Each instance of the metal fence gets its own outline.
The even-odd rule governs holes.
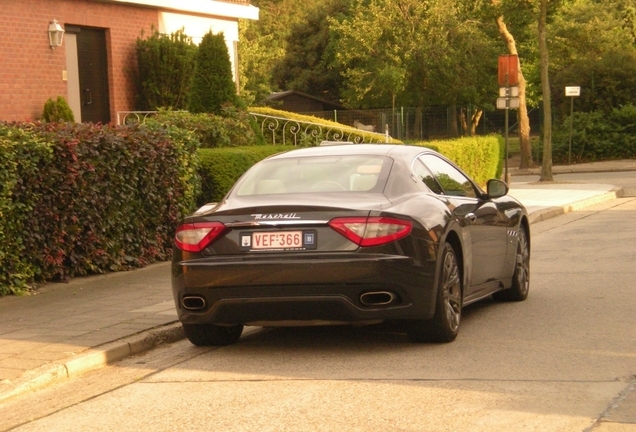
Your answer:
[[[270,144],[277,144],[299,146],[313,146],[318,145],[323,141],[342,141],[378,143],[385,143],[392,142],[391,136],[385,134],[362,130],[344,125],[330,125],[255,113],[249,113],[252,118],[258,125],[266,141]],[[146,119],[155,115],[158,111],[118,111],[117,116],[117,125],[140,123],[144,123]]]
[[[158,112],[156,111],[118,111],[116,114],[116,124],[119,125],[133,123],[144,123],[147,117],[152,116]]]
[[[265,139],[271,144],[285,144],[297,146],[311,146],[320,144],[321,141],[342,141],[380,143],[387,143],[392,141],[390,135],[361,130],[357,128],[344,126],[342,127],[323,124],[255,113],[250,113],[251,117],[257,122]]]
[[[426,140],[453,136],[452,122],[459,119],[461,109],[469,119],[475,109],[471,107],[458,108],[457,116],[453,116],[450,108],[444,107],[432,107],[419,110],[415,108],[400,107],[395,109],[348,110],[340,110],[302,113],[337,122],[354,127],[363,128],[388,135],[399,140]],[[505,125],[505,114],[503,110],[483,112],[476,130],[477,134],[484,135],[495,133],[504,133]],[[541,120],[539,109],[529,109],[531,131],[539,131]],[[516,111],[511,114],[509,133],[516,134],[517,130]],[[456,129],[462,133],[459,124]]]
[[[401,107],[396,109],[338,110],[302,113],[336,122],[349,127],[341,128],[251,113],[252,117],[257,120],[265,136],[273,139],[274,143],[285,143],[298,145],[299,140],[315,139],[352,140],[356,142],[355,131],[365,131],[367,139],[371,138],[375,142],[388,142],[391,137],[403,141],[420,141],[453,137],[452,121],[458,121],[461,110],[468,119],[475,109],[471,107],[458,108],[457,116],[453,116],[450,108],[442,107],[433,107],[421,109]],[[475,132],[480,135],[495,133],[505,134],[505,114],[503,110],[483,112]],[[144,122],[147,117],[153,115],[155,111],[123,111],[117,113],[117,125],[132,122]],[[539,108],[529,110],[531,132],[538,132],[541,127],[541,113]],[[510,115],[509,134],[516,135],[519,130],[515,110]],[[462,134],[460,124],[456,129]]]

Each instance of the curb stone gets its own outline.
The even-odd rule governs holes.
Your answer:
[[[153,349],[162,344],[176,342],[185,338],[182,326],[179,322],[173,322],[168,324],[141,332],[101,346],[89,349],[68,359],[61,363],[54,363],[26,372],[17,382],[10,382],[11,388],[6,391],[0,390],[0,402],[27,392],[39,389],[53,383],[77,376],[89,371],[100,368],[129,357]]]
[[[557,206],[543,209],[529,215],[528,219],[530,224],[536,223],[542,221],[561,215],[575,211],[597,204],[622,197],[624,194],[624,189],[621,187],[617,187],[603,194],[590,198],[585,199],[566,206]]]

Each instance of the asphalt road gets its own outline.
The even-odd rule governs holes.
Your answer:
[[[533,225],[531,289],[528,300],[520,303],[498,303],[488,300],[466,308],[459,337],[453,344],[410,344],[404,335],[385,328],[341,328],[253,329],[234,346],[215,349],[194,347],[184,340],[29,395],[11,400],[0,407],[0,430],[35,431],[188,431],[192,430],[247,431],[636,431],[636,330],[633,318],[636,314],[636,266],[636,198],[608,202]]]

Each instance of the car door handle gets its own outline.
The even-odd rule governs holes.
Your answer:
[[[477,216],[473,213],[467,213],[469,214],[465,215],[465,219],[467,219],[471,222],[475,222],[477,220]]]

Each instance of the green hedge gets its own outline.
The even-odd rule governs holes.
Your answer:
[[[258,146],[218,149],[203,149],[199,150],[199,157],[200,163],[199,170],[202,186],[202,192],[197,204],[201,205],[210,202],[216,202],[220,201],[244,172],[257,162],[271,155],[284,151],[290,150],[294,148],[293,146]]]
[[[54,123],[43,124],[16,123],[0,124],[2,188],[0,195],[0,208],[2,215],[0,226],[0,294],[16,293],[33,283],[144,266],[152,261],[167,259],[171,251],[173,234],[179,219],[192,211],[199,192],[196,151],[198,143],[192,134],[182,129],[139,125],[115,127],[88,124]]]
[[[26,191],[32,181],[38,177],[41,169],[50,165],[53,159],[53,149],[36,133],[0,123],[0,295],[20,292],[27,288],[29,283],[40,274],[37,264],[31,261],[32,250],[27,248],[32,222],[31,216],[41,196],[34,192]]]
[[[503,138],[498,135],[490,135],[488,136],[482,136],[468,137],[452,140],[443,140],[421,143],[417,144],[430,148],[437,151],[453,161],[478,183],[482,185],[486,184],[487,180],[494,178],[500,178],[501,174],[505,148]]]
[[[240,176],[255,163],[273,154],[296,148],[292,146],[259,146],[222,149],[203,149],[199,150],[200,166],[199,171],[202,182],[202,193],[197,205],[202,205],[208,202],[217,202],[221,200]],[[501,177],[503,150],[503,137],[492,135],[492,136],[464,138],[455,140],[426,142],[417,144],[440,152],[456,163],[480,184],[484,185],[488,179]]]
[[[628,158],[636,158],[636,105],[626,105],[615,109],[608,113],[600,111],[574,113],[572,120],[572,162],[575,163]],[[552,140],[553,148],[552,158],[554,163],[567,163],[569,158],[570,134],[570,117],[555,127]]]

